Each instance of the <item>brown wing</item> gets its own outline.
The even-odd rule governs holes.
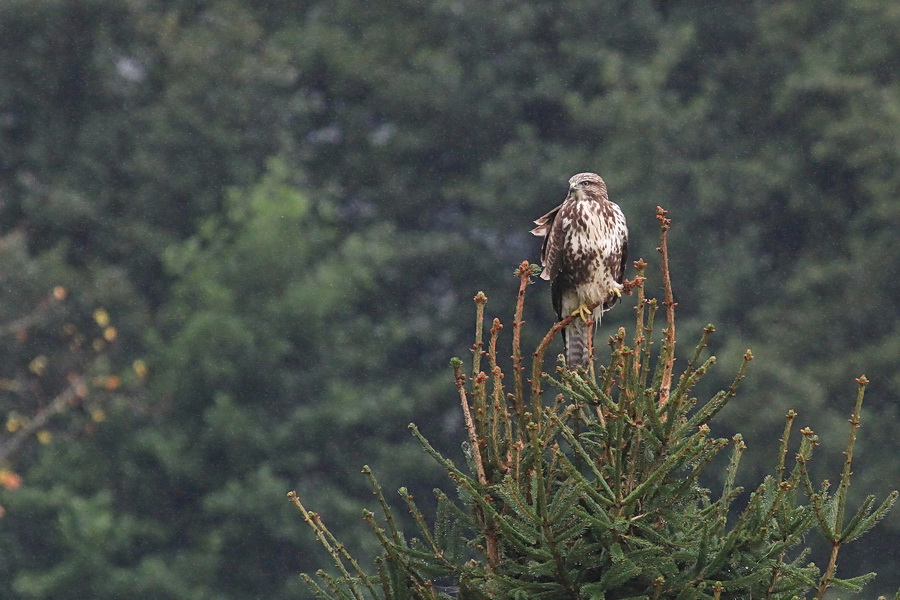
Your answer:
[[[533,221],[538,226],[529,231],[536,236],[546,236],[550,229],[557,213],[562,205],[556,207],[546,214]]]
[[[628,233],[624,218],[619,207],[613,204],[614,209],[612,213],[615,217],[610,224],[610,229],[615,237],[618,233],[618,244],[613,243],[616,247],[612,254],[607,258],[606,267],[611,275],[617,283],[621,284],[624,280],[624,274],[627,266],[628,250]],[[616,304],[620,298],[616,295],[612,295],[604,302],[603,309],[607,310]]]
[[[621,247],[619,252],[620,262],[618,272],[616,275],[616,281],[621,284],[624,280],[624,273],[625,273],[628,255],[628,240],[626,236],[622,241]]]
[[[530,232],[537,236],[544,236],[541,251],[541,263],[544,268],[540,276],[544,280],[554,280],[560,268],[561,253],[560,244],[564,241],[560,225],[556,220],[559,212],[564,203],[534,221],[538,225]]]
[[[617,270],[613,272],[616,281],[621,284],[623,282],[628,258],[628,231],[624,215],[618,205],[612,203],[615,226],[610,222],[610,230],[617,233],[619,237],[619,246],[616,253],[618,260]]]

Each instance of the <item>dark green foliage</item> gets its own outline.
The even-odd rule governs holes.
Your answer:
[[[528,223],[562,199],[566,178],[580,169],[600,172],[632,224],[634,256],[651,254],[657,242],[638,217],[662,202],[676,210],[683,227],[673,233],[672,268],[679,281],[679,326],[688,333],[717,322],[721,363],[693,388],[702,399],[727,386],[746,346],[759,353],[739,400],[718,415],[720,429],[744,433],[743,476],[761,481],[778,451],[768,440],[790,405],[827,440],[847,426],[843,399],[858,372],[870,375],[865,436],[856,446],[853,494],[861,488],[883,497],[900,479],[897,448],[900,266],[900,178],[898,80],[900,15],[895,0],[663,1],[302,0],[8,0],[0,4],[0,416],[0,446],[26,431],[0,470],[20,487],[0,490],[0,575],[14,599],[291,598],[305,590],[292,574],[320,563],[314,540],[297,534],[280,490],[296,487],[361,557],[378,550],[377,540],[355,535],[352,522],[370,491],[352,475],[367,460],[389,490],[405,483],[429,516],[439,469],[398,426],[414,420],[435,447],[462,465],[456,442],[463,427],[446,393],[446,356],[469,343],[467,291],[483,288],[508,327],[515,303],[500,290],[510,264],[539,253]],[[894,513],[863,542],[870,551],[841,555],[847,572],[879,571],[879,593],[897,588],[900,522]],[[545,297],[525,306],[522,347],[534,347],[553,310]],[[829,444],[808,467],[816,482],[844,448]],[[118,336],[98,353],[92,347],[104,330],[92,315],[104,308]],[[54,404],[78,374],[89,384],[86,400]],[[604,324],[614,330],[631,316],[614,310]],[[61,304],[52,293],[58,285],[69,292]],[[507,350],[498,356],[509,378]]]
[[[834,495],[813,488],[807,468],[818,439],[809,428],[803,430],[792,468],[787,467],[795,412],[788,413],[776,468],[748,495],[736,484],[738,467],[746,447],[740,434],[734,436],[721,491],[706,490],[699,480],[729,440],[712,437],[711,419],[733,398],[752,355],[748,351],[732,385],[703,403],[689,394],[715,361],[715,356],[699,362],[713,327],[708,325],[691,359],[672,390],[674,307],[666,300],[667,324],[658,356],[650,350],[657,301],[644,299],[643,261],[638,262],[637,317],[632,345],[628,347],[624,328],[610,338],[611,361],[596,374],[558,367],[556,377],[541,372],[547,344],[561,327],[555,326],[534,353],[530,395],[521,386],[521,360],[518,342],[524,290],[535,270],[525,261],[517,272],[521,282],[513,345],[515,391],[508,395],[495,357],[499,328],[495,322],[487,352],[481,338],[485,295],[477,294],[476,339],[471,377],[465,376],[461,359],[451,360],[468,434],[465,471],[443,456],[410,424],[413,434],[456,484],[456,502],[437,489],[437,511],[432,528],[404,487],[399,491],[418,528],[416,539],[401,534],[370,468],[364,470],[381,505],[385,524],[381,526],[371,512],[364,514],[384,549],[376,575],[366,574],[330,533],[317,514],[308,512],[294,491],[289,495],[335,560],[339,575],[318,572],[326,588],[303,576],[318,596],[334,598],[435,598],[610,599],[640,598],[705,599],[822,597],[829,587],[858,592],[875,574],[837,578],[837,555],[843,545],[859,537],[884,516],[898,497],[895,490],[876,509],[871,495],[848,521],[845,517],[853,451],[866,379],[861,376],[840,486]],[[831,556],[824,569],[808,562],[807,534],[817,527],[829,543]],[[544,405],[542,380],[562,392],[551,406]],[[663,258],[667,257],[665,212],[661,211]],[[479,369],[482,356],[490,362],[491,378]],[[437,582],[453,581],[452,595]],[[667,270],[663,268],[667,297],[671,297]]]

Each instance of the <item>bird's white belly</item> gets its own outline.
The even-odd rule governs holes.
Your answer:
[[[578,205],[580,219],[586,227],[566,227],[570,233],[568,241],[573,256],[578,260],[590,259],[581,271],[588,274],[587,281],[579,281],[570,294],[565,294],[563,300],[563,314],[569,314],[581,305],[589,306],[594,304],[606,302],[616,290],[621,290],[622,285],[616,281],[613,274],[604,262],[618,249],[614,247],[614,237],[609,234],[608,226],[600,217],[596,211],[585,210]],[[602,313],[602,305],[593,311],[596,319]],[[589,235],[588,231],[601,232],[601,235]]]
[[[587,283],[577,286],[568,293],[564,294],[562,298],[562,315],[570,314],[582,305],[589,306],[599,303],[601,304],[592,312],[596,321],[603,312],[602,305],[616,289],[620,290],[622,286],[611,277],[607,277],[604,269],[598,268],[594,273],[592,278]]]

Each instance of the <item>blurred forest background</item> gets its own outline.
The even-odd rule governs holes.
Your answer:
[[[838,476],[857,375],[869,376],[853,498],[885,494],[900,483],[900,320],[900,4],[893,0],[622,0],[612,1],[356,0],[4,0],[0,6],[0,412],[0,597],[20,599],[282,599],[307,594],[296,575],[328,564],[284,494],[294,488],[352,547],[376,551],[359,513],[373,502],[359,469],[368,462],[389,490],[406,484],[422,499],[447,482],[406,431],[413,420],[443,452],[458,452],[463,435],[447,359],[468,354],[477,290],[491,297],[486,314],[511,322],[517,263],[538,260],[540,241],[527,233],[532,221],[564,199],[568,176],[586,170],[599,172],[630,221],[632,256],[657,264],[655,205],[665,206],[674,220],[670,243],[683,357],[709,321],[718,327],[710,348],[720,359],[716,384],[727,385],[746,347],[757,357],[737,400],[720,416],[717,436],[742,432],[750,447],[740,476],[753,487],[773,465],[785,412],[792,407],[825,440],[816,461],[822,477]],[[840,560],[844,576],[880,571],[868,593],[893,592],[900,583],[900,518],[896,512]],[[532,343],[553,321],[548,288],[532,285],[527,308]],[[633,320],[628,299],[608,315],[599,338]]]

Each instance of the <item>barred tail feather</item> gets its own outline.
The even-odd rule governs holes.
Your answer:
[[[591,359],[590,350],[593,341],[590,336],[595,337],[603,312],[599,306],[592,315],[593,323],[590,327],[580,318],[574,319],[570,325],[563,330],[563,340],[565,348],[566,362],[568,369],[573,370],[580,366],[587,368]]]
[[[579,318],[574,320],[566,329],[565,342],[566,346],[565,350],[567,367],[573,370],[580,366],[587,367],[589,360],[589,331],[588,326],[584,321]]]

